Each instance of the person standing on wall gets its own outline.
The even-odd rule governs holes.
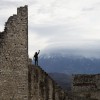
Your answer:
[[[38,66],[38,56],[40,52],[40,50],[37,52],[35,52],[34,57],[35,65]]]

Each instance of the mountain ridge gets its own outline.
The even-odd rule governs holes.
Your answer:
[[[49,56],[49,59],[48,57],[44,55],[45,56],[40,56],[39,60],[39,64],[44,67],[42,67],[42,68],[49,73],[54,72],[54,73],[56,72],[60,73],[73,74],[96,74],[100,73],[100,59],[98,58],[99,59],[95,58],[91,57],[92,58],[88,58],[81,56],[72,56],[74,55],[67,56],[55,55],[57,56],[53,55]]]

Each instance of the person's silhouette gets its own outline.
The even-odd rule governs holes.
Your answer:
[[[39,66],[38,65],[38,56],[40,52],[40,50],[37,52],[35,52],[34,57],[35,65]]]

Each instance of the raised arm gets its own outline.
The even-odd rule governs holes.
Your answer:
[[[38,52],[39,55],[40,51],[40,49]]]
[[[40,51],[40,49],[38,52],[39,55]]]

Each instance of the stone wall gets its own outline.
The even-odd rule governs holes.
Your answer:
[[[38,66],[30,65],[29,66],[29,90],[30,100],[68,100],[68,96],[67,93],[66,93],[62,90],[60,86],[59,86],[50,78],[48,74],[39,67]]]
[[[17,9],[17,15],[15,15],[11,16],[5,24],[5,28],[3,32],[0,32],[0,100],[28,100],[28,13],[27,6],[23,7],[21,7]]]
[[[67,92],[67,93],[53,80],[43,69],[38,66],[35,66],[30,63],[29,68],[28,66],[29,70],[28,76],[29,76],[28,80],[29,86],[29,100],[30,100],[100,100],[95,98],[95,99],[93,98],[95,97],[92,98],[87,95],[88,96],[81,96],[80,94],[76,94],[72,92]]]
[[[83,74],[81,75],[74,75],[73,78],[73,82],[72,87],[73,91],[77,91],[75,92],[79,91],[77,92],[81,91],[79,92],[84,91],[98,90],[100,89],[100,74],[89,75]]]
[[[73,77],[72,90],[75,94],[79,96],[79,95],[83,97],[91,96],[89,97],[94,98],[95,98],[99,100],[100,100],[100,74],[95,74],[91,75],[90,73],[90,75],[84,74],[80,74],[78,75],[74,75]]]

